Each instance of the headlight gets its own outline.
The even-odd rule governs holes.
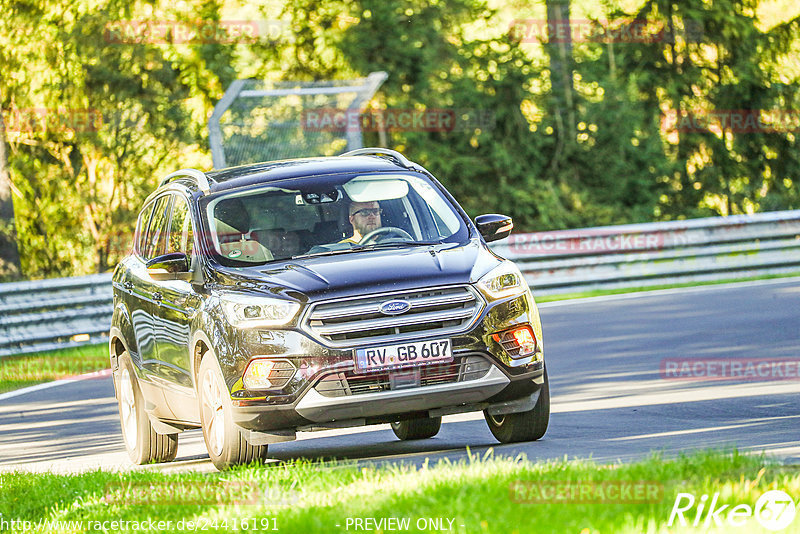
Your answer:
[[[285,325],[293,319],[300,308],[300,303],[261,296],[225,295],[220,298],[225,316],[229,323],[236,327],[242,328]]]
[[[484,294],[492,299],[498,299],[521,294],[528,290],[528,286],[519,270],[513,262],[507,260],[493,269],[481,278],[477,283],[478,286]]]

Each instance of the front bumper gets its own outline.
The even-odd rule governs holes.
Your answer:
[[[247,432],[281,431],[389,422],[411,417],[433,417],[437,414],[471,411],[492,405],[524,401],[537,393],[543,383],[544,363],[541,345],[541,325],[533,298],[526,294],[488,304],[468,331],[450,336],[454,359],[477,358],[488,362],[488,371],[481,376],[442,383],[430,382],[413,387],[397,388],[384,385],[352,393],[332,395],[320,387],[323,380],[333,374],[354,379],[365,377],[354,375],[353,350],[325,347],[301,331],[277,331],[267,336],[252,332],[238,346],[245,349],[247,359],[258,356],[287,359],[293,362],[298,371],[294,379],[282,392],[260,392],[243,389],[240,378],[247,360],[229,375],[233,381],[239,378],[232,388],[234,422]],[[531,324],[540,345],[536,354],[520,359],[510,356],[494,338],[493,334],[521,324]]]
[[[312,388],[300,400],[295,408],[298,415],[312,422],[323,422],[361,418],[371,418],[385,415],[424,411],[445,406],[475,403],[483,401],[502,391],[511,381],[496,367],[492,367],[484,377],[466,382],[459,382],[391,391],[384,391],[351,396],[330,398],[322,395]]]

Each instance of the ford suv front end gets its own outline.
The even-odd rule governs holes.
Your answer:
[[[272,162],[205,173],[192,170],[174,172],[146,202],[139,221],[133,253],[119,265],[114,275],[115,309],[110,338],[111,358],[125,443],[134,462],[173,460],[179,431],[201,426],[212,462],[219,468],[266,458],[268,444],[295,439],[296,432],[387,423],[401,440],[434,437],[444,415],[483,410],[491,432],[502,442],[536,440],[546,433],[549,417],[549,387],[544,362],[541,324],[533,297],[517,266],[493,253],[485,243],[508,236],[512,219],[499,215],[482,215],[473,222],[428,171],[390,150],[365,149],[339,157]]]

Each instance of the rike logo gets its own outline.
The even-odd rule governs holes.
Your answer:
[[[687,520],[684,516],[685,511],[691,520],[691,515],[695,516],[691,524],[696,527],[702,524],[707,530],[713,523],[717,528],[726,525],[737,527],[745,526],[748,519],[752,517],[764,528],[774,531],[782,530],[792,523],[796,514],[795,504],[791,497],[785,492],[780,490],[770,490],[761,495],[755,505],[755,510],[746,504],[739,504],[730,509],[730,504],[718,505],[719,492],[714,493],[709,504],[707,495],[703,494],[697,502],[697,510],[693,515],[690,510],[695,506],[696,499],[694,495],[689,493],[678,493],[668,520],[667,526],[672,526],[676,518],[681,526],[687,526]]]

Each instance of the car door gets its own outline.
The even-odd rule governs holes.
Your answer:
[[[137,245],[137,261],[132,262],[128,274],[128,278],[124,283],[124,287],[130,291],[130,303],[131,317],[140,359],[140,365],[147,375],[146,369],[156,357],[156,350],[152,315],[153,309],[153,297],[158,289],[147,272],[145,264],[154,254],[163,249],[165,238],[163,231],[164,220],[168,215],[170,197],[163,195],[150,204],[150,213],[143,213],[142,220],[143,227],[140,233],[140,239]]]
[[[156,308],[153,315],[157,352],[159,363],[159,378],[165,385],[164,393],[171,410],[178,420],[200,420],[194,392],[191,367],[190,328],[191,321],[200,304],[200,298],[195,292],[191,283],[184,280],[159,281],[160,300],[156,301]],[[186,254],[191,258],[194,251],[194,227],[188,202],[182,195],[174,194],[172,213],[166,245],[166,253],[180,252]]]
[[[134,245],[134,255],[125,262],[126,269],[118,283],[115,287],[124,302],[130,316],[134,339],[129,345],[131,359],[138,367],[142,368],[142,361],[154,351],[153,324],[150,315],[150,294],[153,289],[149,287],[144,264],[144,252],[146,248],[148,227],[151,220],[156,202],[150,202],[142,210],[139,217]]]
[[[143,373],[139,384],[147,401],[148,410],[158,417],[173,418],[165,400],[163,382],[159,377],[162,373],[157,351],[157,336],[155,328],[155,316],[161,296],[161,287],[147,272],[146,261],[165,253],[171,205],[172,199],[171,195],[163,195],[154,200],[152,211],[147,217],[149,221],[137,245],[137,260],[132,263],[128,274],[131,303],[131,318],[139,352],[138,366]]]

